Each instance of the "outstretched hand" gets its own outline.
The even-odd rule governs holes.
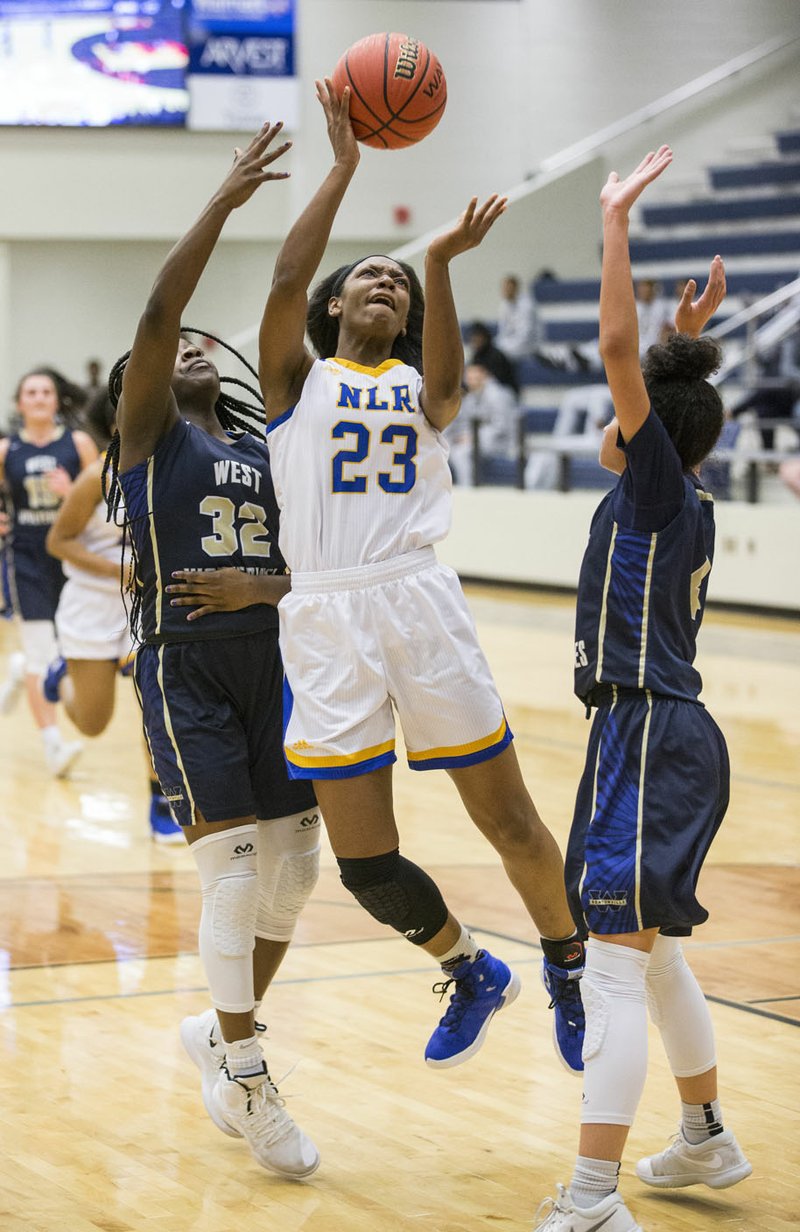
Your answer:
[[[600,201],[604,216],[610,213],[626,215],[643,190],[669,166],[674,156],[669,146],[663,144],[658,150],[649,152],[636,168],[622,181],[616,172],[611,172],[600,194]]]
[[[708,282],[702,294],[695,301],[694,297],[697,291],[697,282],[693,279],[688,280],[675,314],[675,326],[677,331],[695,337],[699,336],[709,319],[713,316],[726,295],[726,283],[724,265],[721,257],[718,255],[713,258],[710,268]]]
[[[324,110],[329,138],[336,162],[355,168],[360,158],[360,151],[354,133],[350,117],[350,88],[345,86],[340,99],[330,78],[315,81],[317,97]]]
[[[494,223],[505,212],[507,205],[507,198],[492,194],[482,206],[478,207],[477,198],[473,197],[456,224],[451,230],[433,240],[428,249],[428,255],[440,260],[448,261],[463,252],[479,246]]]
[[[234,161],[216,195],[230,208],[236,208],[245,203],[262,183],[289,178],[289,171],[272,171],[267,168],[287,152],[292,143],[287,141],[273,150],[268,148],[282,130],[283,122],[272,124],[267,121],[244,150],[236,148],[234,152]]]

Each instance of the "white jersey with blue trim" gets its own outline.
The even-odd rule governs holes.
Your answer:
[[[268,437],[272,476],[280,513],[279,549],[293,572],[317,572],[367,566],[441,541],[450,529],[452,481],[447,461],[448,447],[443,435],[428,422],[420,405],[422,378],[417,370],[393,358],[372,369],[341,358],[314,361],[297,404],[269,424]]]

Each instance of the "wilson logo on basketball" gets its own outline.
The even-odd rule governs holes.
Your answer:
[[[394,77],[409,80],[413,78],[416,71],[419,59],[420,44],[415,40],[408,40],[400,45],[398,57],[394,72]]]
[[[434,71],[434,75],[428,84],[424,87],[422,92],[426,97],[431,98],[441,86],[444,80],[444,74],[440,65]]]

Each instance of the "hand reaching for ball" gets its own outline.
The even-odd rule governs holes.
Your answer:
[[[329,138],[336,163],[354,169],[359,162],[360,152],[353,130],[349,112],[350,102],[350,92],[348,87],[344,88],[341,97],[338,96],[330,78],[315,82],[317,97],[321,104],[325,113]]]

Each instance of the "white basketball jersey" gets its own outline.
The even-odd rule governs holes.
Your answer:
[[[121,546],[123,533],[122,527],[107,519],[107,511],[105,502],[100,500],[78,539],[87,550],[120,566],[121,572]],[[99,589],[111,593],[120,590],[120,577],[108,578],[93,574],[64,560],[62,568],[66,577],[91,589]]]
[[[315,361],[296,405],[272,422],[268,429],[271,470],[280,513],[279,547],[292,572],[316,572],[368,565],[433,544],[448,535],[451,516],[451,476],[447,462],[448,446],[442,435],[426,419],[419,402],[422,379],[417,370],[393,358],[372,369],[340,358]]]

